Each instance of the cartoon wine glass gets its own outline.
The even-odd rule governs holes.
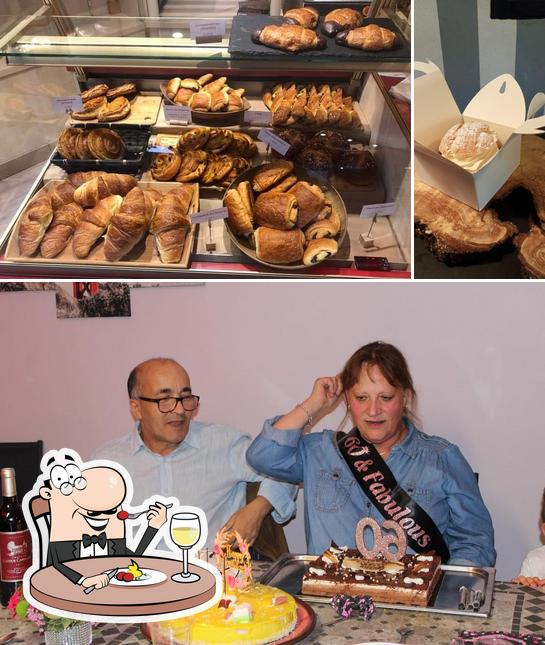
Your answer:
[[[182,512],[173,515],[171,519],[170,528],[171,537],[175,544],[182,549],[182,572],[172,576],[172,580],[183,583],[194,582],[200,579],[199,575],[195,573],[190,573],[188,569],[188,555],[190,548],[194,546],[199,540],[201,533],[201,526],[199,517],[196,513],[188,512]]]

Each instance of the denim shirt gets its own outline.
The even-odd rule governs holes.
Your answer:
[[[252,438],[226,426],[192,421],[186,438],[168,455],[162,456],[149,450],[142,440],[137,425],[134,431],[110,442],[95,451],[91,458],[113,460],[124,466],[131,476],[134,492],[132,503],[137,505],[152,495],[175,496],[182,505],[198,506],[206,513],[208,527],[207,547],[212,548],[216,532],[227,522],[231,515],[246,504],[246,482],[262,481],[258,493],[267,499],[273,507],[272,518],[279,523],[287,522],[295,513],[296,486],[261,477],[246,462],[246,453]]]
[[[364,515],[373,518],[381,525],[384,519],[363,491],[337,448],[333,431],[304,435],[302,430],[279,430],[273,427],[279,416],[265,422],[262,432],[253,442],[247,453],[248,462],[258,471],[272,477],[293,483],[303,483],[305,494],[305,530],[309,554],[320,554],[334,541],[340,546],[355,547],[355,526]],[[430,436],[418,430],[409,420],[404,418],[408,433],[402,441],[394,446],[386,461],[398,483],[431,517],[443,535],[450,552],[450,564],[493,566],[496,558],[492,521],[481,497],[474,473],[457,446],[440,437]],[[407,553],[414,552],[408,546]]]

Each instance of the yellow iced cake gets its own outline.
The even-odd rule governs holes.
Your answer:
[[[218,605],[193,616],[161,623],[176,639],[176,630],[181,634],[186,633],[187,623],[191,623],[191,645],[233,644],[240,645],[260,645],[273,642],[290,633],[296,625],[296,602],[292,596],[278,589],[260,584],[253,584],[242,590],[229,590]]]

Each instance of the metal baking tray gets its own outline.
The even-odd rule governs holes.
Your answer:
[[[441,565],[442,574],[434,593],[430,605],[426,607],[411,605],[394,604],[377,602],[376,606],[384,608],[456,615],[466,615],[485,618],[490,615],[495,577],[495,569],[487,567],[461,566],[454,565]],[[261,576],[259,582],[279,588],[298,597],[307,602],[329,603],[331,599],[327,597],[310,596],[301,594],[302,578],[309,565],[317,557],[310,555],[286,554],[273,563],[269,569]],[[458,609],[459,591],[460,586],[482,592],[484,599],[482,604],[478,610]]]

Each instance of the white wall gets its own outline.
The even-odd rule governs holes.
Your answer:
[[[498,576],[504,580],[515,575],[526,551],[540,544],[537,524],[540,495],[545,484],[544,447],[545,285],[537,283],[499,284],[348,284],[225,284],[215,283],[204,286],[132,290],[132,317],[128,319],[56,320],[54,293],[0,293],[0,336],[3,341],[0,377],[1,441],[45,439],[46,449],[72,447],[86,458],[95,446],[131,428],[125,390],[126,375],[137,362],[154,355],[172,355],[189,369],[194,391],[202,396],[201,419],[220,420],[255,435],[264,417],[284,411],[307,395],[315,376],[336,373],[353,350],[370,340],[381,339],[396,343],[407,356],[420,397],[420,414],[426,431],[443,436],[458,444],[480,477],[481,490],[494,519],[498,552]],[[292,551],[305,550],[301,516],[287,528]]]

